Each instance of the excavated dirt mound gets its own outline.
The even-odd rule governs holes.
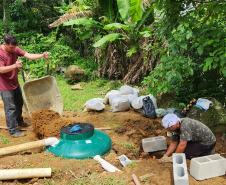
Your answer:
[[[153,137],[161,135],[166,135],[166,131],[162,128],[161,123],[159,119],[150,119],[142,117],[137,117],[133,116],[128,119],[128,117],[123,121],[123,125],[122,125],[116,129],[115,130],[115,131],[119,137],[124,137],[127,142],[128,143],[114,143],[113,145],[113,149],[118,155],[121,154],[125,154],[132,159],[144,158],[148,156],[143,152],[143,149],[141,144],[142,139],[150,137]],[[158,156],[162,156],[162,152],[155,152],[157,153],[153,153],[153,155]]]
[[[148,154],[143,152],[143,148],[142,147],[141,142],[143,138],[153,137],[161,135],[166,135],[166,131],[161,128],[161,124],[159,120],[149,120],[151,119],[143,120],[139,120],[135,121],[130,119],[126,121],[126,122],[122,127],[115,130],[115,132],[119,134],[119,135],[123,135],[127,137],[127,140],[134,144],[134,149],[128,147],[125,149],[126,147],[121,147],[121,145],[113,145],[113,147],[115,151],[119,151],[120,154],[126,153],[130,158],[134,159],[143,158],[147,158]],[[155,152],[150,155],[155,157],[160,158],[163,154],[161,151],[159,152]],[[136,147],[137,150],[135,150]]]
[[[71,118],[65,118],[61,117],[58,113],[51,110],[39,110],[41,111],[34,112],[32,115],[32,123],[34,131],[39,139],[41,139],[45,137],[54,137],[52,136],[58,137],[60,134],[60,129],[64,126],[73,123],[73,119]]]
[[[141,140],[144,138],[148,137],[152,137],[161,135],[165,135],[165,131],[162,129],[161,124],[159,120],[153,120],[149,119],[145,120],[133,120],[129,119],[127,120],[126,120],[125,124],[115,130],[116,133],[121,134],[128,136],[128,139],[132,141],[137,145],[139,145]]]

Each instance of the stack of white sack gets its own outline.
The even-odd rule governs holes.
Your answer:
[[[136,109],[137,110],[142,108],[143,106],[143,98],[145,98],[145,97],[149,96],[152,101],[154,105],[155,109],[157,109],[157,103],[156,98],[152,95],[148,95],[147,96],[142,96],[141,96],[134,99],[133,100],[131,104],[132,108]]]
[[[153,95],[149,94],[151,95],[142,96],[138,97],[139,91],[138,89],[131,87],[127,85],[123,85],[125,86],[121,86],[119,90],[112,90],[107,93],[104,98],[104,99],[99,98],[95,98],[88,100],[85,104],[87,111],[95,110],[96,111],[100,111],[106,108],[104,104],[108,104],[111,106],[112,110],[112,112],[116,112],[125,111],[130,109],[130,105],[133,109],[137,110],[142,109],[143,105],[143,98],[149,96],[152,101],[156,110],[157,108],[158,110],[156,98]],[[162,113],[162,110],[159,111]],[[162,116],[161,114],[158,116]]]
[[[86,110],[89,111],[95,110],[96,111],[100,111],[104,110],[105,106],[104,104],[104,100],[101,98],[95,98],[88,100],[85,104]]]
[[[119,90],[113,90],[107,93],[104,99],[104,101],[106,104],[109,103],[111,105],[113,113],[114,112],[125,111],[130,109],[130,105],[134,99],[138,97],[139,90],[135,88],[133,88],[127,85],[123,85]]]

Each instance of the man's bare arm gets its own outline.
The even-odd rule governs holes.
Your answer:
[[[28,53],[26,52],[24,56],[25,57],[26,57],[27,59],[34,60],[38,59],[43,58],[47,59],[48,57],[48,52],[45,52],[41,54],[34,54]]]
[[[16,61],[16,63],[12,65],[6,66],[1,66],[0,68],[0,72],[1,74],[9,72],[18,68],[18,69],[22,67],[22,62],[20,61]]]
[[[168,156],[169,156],[176,150],[178,143],[177,141],[171,141],[171,142],[169,146],[165,155]]]
[[[184,152],[187,145],[187,141],[183,140],[180,140],[180,141],[177,147],[176,152],[177,153],[183,153]]]

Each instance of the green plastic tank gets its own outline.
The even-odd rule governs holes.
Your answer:
[[[74,123],[61,128],[60,135],[60,139],[59,143],[54,146],[49,147],[47,150],[57,156],[64,158],[86,159],[94,157],[96,155],[103,155],[110,151],[112,142],[109,136],[103,132],[98,130],[95,130],[93,125],[92,125],[88,123]]]

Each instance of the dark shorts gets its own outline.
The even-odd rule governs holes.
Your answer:
[[[215,146],[215,143],[211,145],[205,145],[195,142],[189,141],[187,144],[186,148],[184,152],[186,156],[187,159],[191,159],[195,157],[199,157],[209,155],[211,154]]]
[[[205,145],[201,144],[198,142],[188,141],[187,144],[186,148],[184,152],[186,156],[187,159],[190,159],[195,157],[199,157],[207,155],[210,155],[212,152],[215,146],[215,143],[214,143],[210,145]],[[175,141],[180,142],[180,135],[177,133],[173,133],[172,138],[171,136],[172,141]]]

